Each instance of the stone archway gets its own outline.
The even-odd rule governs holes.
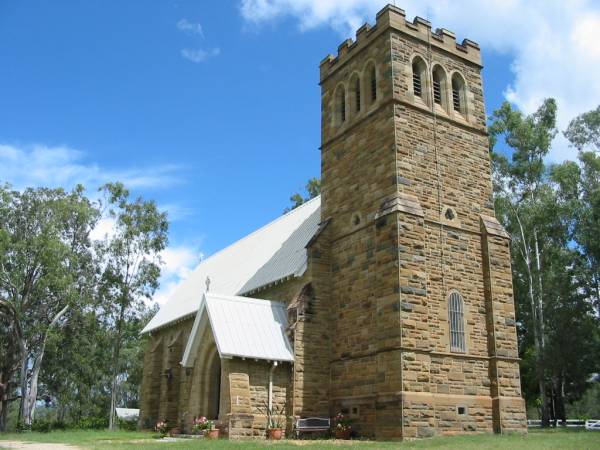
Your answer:
[[[208,358],[204,373],[206,382],[205,387],[206,411],[208,419],[218,419],[220,407],[221,381],[221,363],[219,355],[215,347],[209,358]]]

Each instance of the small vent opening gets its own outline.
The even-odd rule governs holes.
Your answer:
[[[456,218],[456,214],[452,208],[447,208],[445,212],[445,218],[450,221],[455,219]]]

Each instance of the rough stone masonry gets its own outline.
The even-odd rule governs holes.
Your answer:
[[[286,302],[288,309],[287,335],[294,350],[294,364],[281,364],[273,373],[273,400],[275,408],[286,408],[288,433],[297,417],[333,417],[339,410],[351,417],[355,434],[385,440],[471,432],[526,432],[525,406],[521,394],[511,272],[509,237],[494,216],[479,46],[468,40],[458,44],[453,33],[444,29],[432,31],[430,23],[418,17],[410,23],[401,9],[389,5],[378,13],[375,25],[360,27],[355,40],[341,43],[337,57],[327,56],[319,66],[322,95],[322,166],[321,225],[306,247],[307,267],[303,275],[253,290],[251,297]],[[180,362],[194,319],[188,317],[152,333],[146,350],[140,422],[146,427],[165,419],[186,431],[195,415],[214,416],[223,432],[231,438],[264,438],[266,422],[263,406],[268,394],[269,362],[219,358],[210,330],[202,340],[193,368],[182,369]]]

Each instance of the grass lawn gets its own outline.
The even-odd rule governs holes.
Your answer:
[[[148,450],[159,449],[259,449],[272,446],[273,450],[284,449],[308,450],[313,449],[337,449],[347,446],[368,450],[400,448],[413,449],[458,449],[462,450],[475,449],[575,449],[579,450],[590,449],[600,449],[600,432],[580,430],[559,430],[537,431],[533,430],[527,435],[481,435],[442,437],[401,443],[354,441],[337,441],[331,440],[271,443],[260,441],[232,441],[222,440],[218,441],[198,440],[181,441],[170,443],[157,441],[152,433],[136,432],[78,431],[59,431],[48,433],[0,434],[0,447],[3,440],[52,443],[67,443],[85,449],[110,449],[114,450],[143,448]]]

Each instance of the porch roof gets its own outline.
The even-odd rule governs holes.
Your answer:
[[[182,363],[183,367],[192,367],[206,327],[209,326],[213,334],[220,357],[225,358],[237,357],[275,361],[294,361],[292,347],[286,335],[285,331],[287,324],[287,313],[284,303],[260,299],[211,293],[205,293],[202,298],[198,312],[184,352]]]

